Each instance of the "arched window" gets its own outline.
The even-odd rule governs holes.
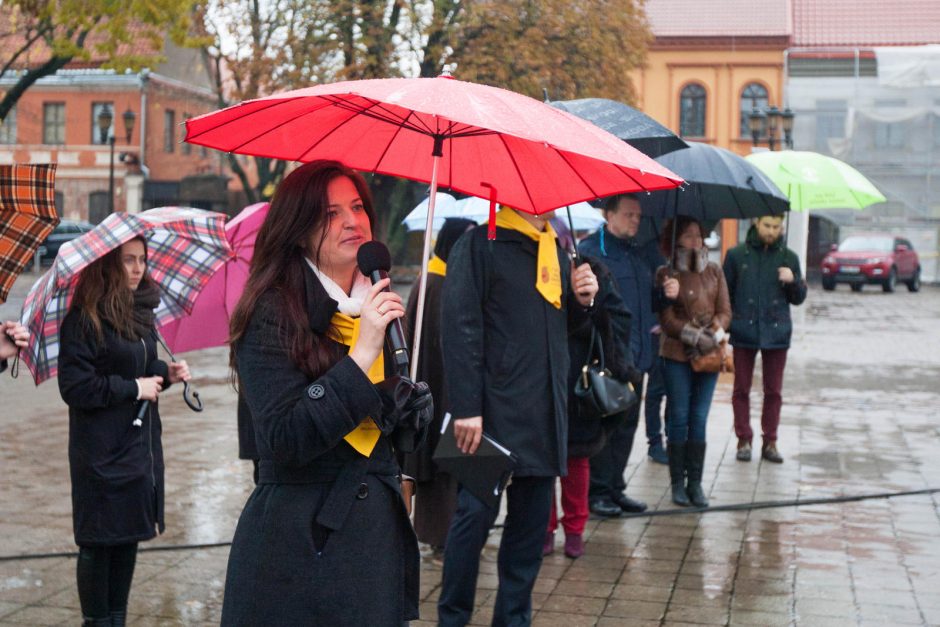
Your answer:
[[[746,85],[741,94],[740,107],[740,137],[745,138],[751,137],[751,133],[749,125],[749,116],[755,108],[766,113],[768,106],[768,93],[765,87],[758,83],[751,83]]]
[[[680,135],[684,137],[705,137],[706,91],[701,85],[693,83],[684,87],[680,94]]]

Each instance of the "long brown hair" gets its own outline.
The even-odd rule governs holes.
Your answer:
[[[102,320],[106,320],[124,339],[136,340],[137,336],[134,331],[133,316],[134,299],[133,292],[128,286],[128,276],[121,259],[121,247],[118,247],[90,264],[81,272],[70,308],[79,307],[85,319],[92,327],[99,342],[103,340],[103,331]],[[147,245],[145,237],[137,236],[128,241],[139,241],[143,244],[146,258],[147,252]],[[139,287],[152,280],[146,268]]]
[[[368,186],[360,174],[336,161],[319,160],[303,165],[289,174],[276,189],[267,215],[257,235],[248,281],[231,318],[230,329],[230,363],[234,380],[236,376],[236,345],[244,336],[259,298],[270,290],[276,291],[280,306],[277,311],[280,340],[288,350],[292,362],[309,377],[314,378],[327,369],[335,358],[329,346],[310,330],[304,295],[304,266],[305,246],[312,233],[322,232],[316,251],[311,251],[313,258],[319,260],[320,249],[326,236],[328,197],[328,185],[334,179],[344,176],[350,179],[356,187],[371,225],[375,223],[373,202]]]

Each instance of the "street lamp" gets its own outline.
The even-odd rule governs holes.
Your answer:
[[[748,117],[748,121],[754,146],[758,146],[762,137],[766,131],[768,147],[771,151],[775,150],[778,144],[778,127],[783,133],[783,139],[780,145],[792,149],[793,144],[792,139],[792,132],[795,115],[788,106],[782,111],[775,106],[770,106],[765,112],[755,107]]]
[[[97,118],[97,123],[100,133],[102,143],[108,143],[110,147],[109,178],[108,205],[108,210],[109,214],[114,212],[114,164],[115,138],[114,134],[109,133],[113,119],[113,114],[110,107],[106,104],[102,108]],[[128,108],[122,115],[126,136],[126,142],[130,144],[132,134],[136,118],[136,114]]]

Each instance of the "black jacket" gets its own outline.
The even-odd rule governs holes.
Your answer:
[[[562,307],[557,309],[545,300],[535,288],[537,243],[519,232],[498,228],[495,241],[487,241],[487,226],[480,226],[462,236],[450,254],[443,298],[443,344],[449,407],[455,419],[482,415],[484,431],[511,451],[519,458],[515,471],[518,476],[557,476],[567,474],[567,417],[569,358],[567,342],[569,326],[576,327],[589,321],[587,312],[578,304],[570,290],[570,261],[566,253],[557,246],[562,279]]]
[[[588,360],[591,341],[592,329],[596,329],[599,339],[602,343],[606,367],[617,380],[630,381],[642,374],[633,367],[631,345],[631,315],[619,293],[611,273],[603,263],[588,257],[584,257],[598,278],[598,290],[592,315],[592,324],[579,327],[570,334],[568,346],[571,362],[568,379],[568,389],[573,390],[582,368]],[[601,450],[606,442],[607,435],[625,419],[625,414],[615,414],[602,419],[581,416],[577,396],[569,394],[569,413],[568,458],[591,457]],[[591,358],[597,358],[596,348]]]
[[[635,239],[622,239],[614,236],[603,227],[582,240],[578,246],[580,252],[600,260],[609,268],[616,281],[620,295],[632,315],[632,331],[630,340],[635,366],[645,372],[651,370],[655,357],[651,332],[658,322],[656,315],[662,304],[662,289],[654,287],[654,272],[664,261],[654,242],[639,246]]]
[[[795,253],[784,246],[782,237],[770,246],[763,244],[757,235],[756,227],[751,226],[745,242],[728,251],[723,267],[733,313],[730,332],[730,341],[733,346],[754,349],[789,349],[792,331],[790,305],[801,305],[807,296],[807,286],[800,271],[799,260]],[[792,283],[785,285],[778,280],[778,267],[790,267],[795,279]]]
[[[355,362],[345,354],[347,347],[327,339],[336,357],[331,367],[313,381],[295,367],[278,333],[278,319],[284,305],[274,290],[259,298],[246,333],[235,347],[238,376],[254,422],[261,478],[240,516],[230,553],[222,615],[222,625],[397,625],[417,617],[419,560],[417,542],[400,495],[398,468],[389,438],[383,435],[369,458],[363,457],[342,439],[369,415],[382,427],[387,426],[379,393]],[[337,306],[310,269],[305,267],[305,296],[310,328],[324,338]]]
[[[99,343],[90,324],[78,308],[73,308],[66,316],[60,329],[58,383],[61,396],[69,408],[69,462],[72,487],[73,527],[76,543],[81,546],[103,546],[123,544],[150,539],[156,535],[155,529],[164,530],[164,465],[161,438],[162,427],[157,403],[151,403],[139,427],[134,424],[138,408],[136,377],[163,376],[165,388],[169,385],[167,364],[157,358],[156,342],[152,333],[138,342],[123,338],[105,321],[103,341]]]

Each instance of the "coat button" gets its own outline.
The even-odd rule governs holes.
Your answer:
[[[308,395],[311,399],[316,400],[321,399],[325,394],[325,388],[320,384],[314,384],[309,386],[307,390]]]
[[[361,500],[367,498],[369,491],[367,483],[360,483],[357,493],[356,498]]]

